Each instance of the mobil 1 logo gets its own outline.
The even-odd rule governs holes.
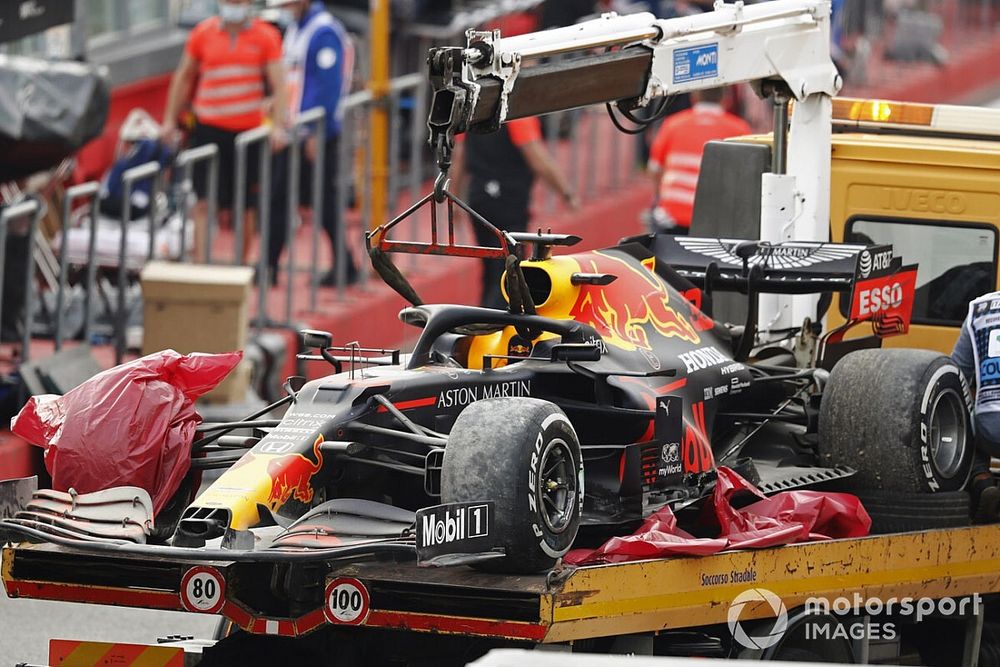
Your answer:
[[[418,562],[431,561],[441,556],[455,554],[473,554],[489,552],[495,545],[491,535],[491,528],[494,511],[494,503],[489,501],[443,504],[418,510],[416,514],[416,541]]]

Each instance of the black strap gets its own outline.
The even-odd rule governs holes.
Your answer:
[[[505,261],[506,277],[506,287],[510,306],[509,311],[514,314],[536,315],[536,309],[532,299],[523,273],[520,267],[520,260],[515,254],[510,254]],[[515,329],[519,335],[527,340],[533,340],[540,334],[529,327],[517,325]]]
[[[414,306],[422,306],[423,302],[412,286],[391,260],[387,254],[382,251],[375,245],[369,252],[373,266],[385,283]]]

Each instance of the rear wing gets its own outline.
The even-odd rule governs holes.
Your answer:
[[[871,320],[879,337],[904,333],[908,330],[915,295],[917,264],[903,266],[902,258],[895,256],[891,245],[872,245],[793,241],[778,243],[732,239],[687,237],[661,234],[642,238],[641,242],[653,251],[657,259],[710,295],[714,291],[734,291],[753,295],[763,293],[793,294],[843,293],[850,297],[849,325]]]
[[[651,239],[651,248],[658,261],[665,263],[682,276],[700,286],[729,291],[746,292],[748,281],[752,280],[756,291],[765,293],[802,294],[850,291],[857,279],[893,272],[901,267],[901,258],[895,257],[891,245],[863,245],[816,242],[793,242],[773,243],[732,239],[658,235]]]

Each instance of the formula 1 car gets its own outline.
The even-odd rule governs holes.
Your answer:
[[[553,234],[509,234],[494,230],[498,247],[391,241],[391,222],[371,237],[373,262],[385,279],[413,302],[399,317],[423,329],[411,354],[332,345],[329,333],[304,331],[305,342],[337,372],[309,383],[289,382],[288,411],[281,420],[229,424],[258,428],[257,438],[237,438],[209,425],[194,446],[196,468],[230,466],[186,509],[182,495],[156,519],[173,546],[134,545],[143,552],[218,559],[220,552],[202,549],[210,539],[224,537],[225,557],[253,560],[330,559],[404,550],[433,565],[468,563],[495,571],[533,572],[550,568],[571,546],[627,532],[660,507],[684,508],[709,495],[717,465],[734,468],[766,493],[843,480],[861,489],[909,492],[960,491],[970,475],[972,457],[967,390],[957,369],[942,356],[922,351],[863,349],[907,328],[916,267],[903,267],[891,247],[791,242],[779,244],[657,235],[631,238],[604,250],[552,256],[552,247],[573,245],[579,238]],[[507,311],[457,305],[424,305],[387,257],[394,251],[505,258]],[[810,322],[793,333],[800,347],[760,346],[756,315],[759,294],[849,293],[848,325],[817,338]],[[746,293],[748,318],[738,327],[711,318],[712,298],[723,290]],[[67,540],[68,524],[46,533],[43,512],[33,507],[2,526],[37,539]],[[842,340],[847,326],[869,322],[876,335],[862,339]],[[273,539],[255,545],[251,528],[277,524],[281,529]],[[92,533],[81,538],[96,547],[103,539]],[[250,449],[235,460],[230,447]],[[800,360],[803,341],[815,347]],[[534,255],[522,261],[518,255],[530,246]]]

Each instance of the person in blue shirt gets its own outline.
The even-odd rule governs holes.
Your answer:
[[[134,109],[123,123],[119,133],[119,141],[116,150],[116,159],[102,181],[99,193],[99,209],[102,214],[111,218],[121,218],[123,214],[122,208],[124,188],[123,175],[128,169],[153,161],[159,162],[161,166],[167,166],[173,158],[172,151],[159,140],[160,127],[143,109]],[[130,220],[135,220],[146,216],[151,202],[152,179],[144,179],[134,183],[130,197]]]
[[[992,522],[1000,519],[1000,488],[989,468],[989,457],[1000,457],[1000,292],[992,292],[976,298],[970,303],[968,314],[963,324],[952,354],[952,359],[959,368],[974,391],[974,425],[976,453],[969,489],[973,504],[974,519],[978,522]]]
[[[321,106],[326,110],[326,137],[323,154],[323,180],[322,223],[336,258],[336,232],[341,223],[337,199],[338,149],[343,113],[342,101],[350,90],[355,49],[344,25],[327,11],[323,2],[303,0],[268,0],[267,7],[280,8],[288,17],[283,43],[283,54],[286,70],[286,84],[291,120],[302,111]],[[276,283],[280,258],[286,242],[288,219],[287,207],[289,187],[298,187],[300,204],[311,203],[312,170],[315,166],[317,151],[317,138],[313,134],[304,140],[300,183],[288,184],[289,151],[285,150],[274,158],[268,255],[272,284]],[[358,271],[348,251],[347,281],[356,282]],[[334,285],[336,272],[332,269],[319,280],[321,285]]]

